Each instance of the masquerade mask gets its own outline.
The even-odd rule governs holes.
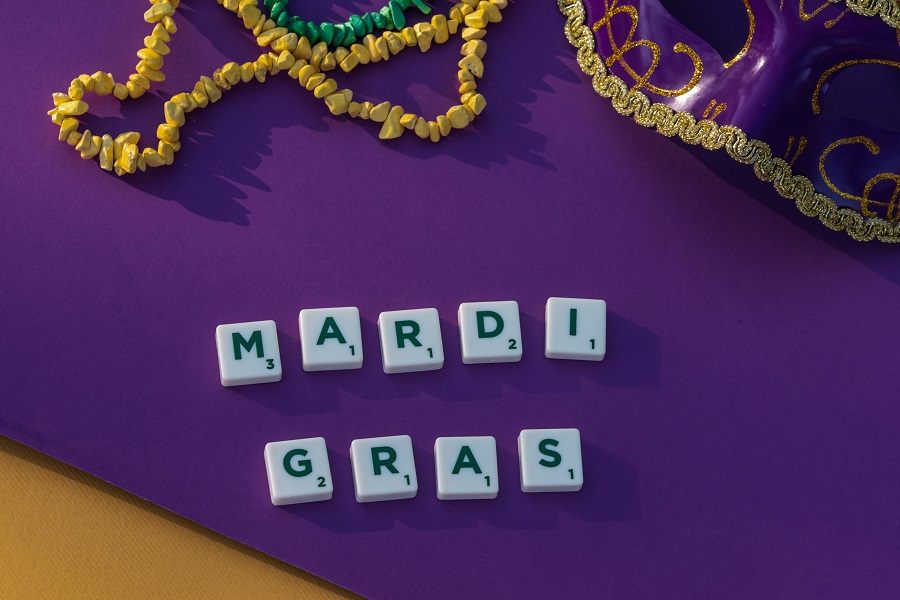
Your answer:
[[[714,3],[696,0],[559,0],[559,7],[568,18],[566,34],[578,51],[578,61],[600,95],[609,98],[618,112],[632,117],[640,124],[710,150],[727,152],[734,160],[752,166],[759,179],[771,181],[780,195],[793,200],[802,213],[819,218],[828,228],[847,231],[854,239],[900,242],[900,5],[896,0],[723,0]]]

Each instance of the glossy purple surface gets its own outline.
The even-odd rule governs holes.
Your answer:
[[[770,144],[774,155],[792,163],[794,172],[807,176],[819,192],[863,214],[896,220],[900,217],[900,115],[896,109],[900,95],[900,33],[876,17],[862,16],[848,10],[844,3],[828,4],[822,0],[733,0],[712,3],[705,0],[586,0],[588,27],[600,22],[596,34],[598,53],[605,58],[619,56],[610,69],[632,87],[643,77],[642,90],[653,100],[698,117],[713,117],[717,123],[738,126],[750,137]]]
[[[490,34],[483,89],[490,106],[475,126],[436,146],[408,137],[391,144],[378,142],[376,128],[332,116],[285,75],[229,93],[223,101],[191,116],[177,165],[122,181],[83,161],[57,138],[45,114],[50,96],[83,71],[127,72],[147,27],[139,18],[147,3],[101,0],[81,10],[52,0],[2,25],[5,56],[10,65],[41,65],[23,88],[20,77],[0,80],[9,115],[0,237],[4,289],[0,301],[0,431],[222,533],[373,598],[895,598],[899,588],[900,416],[892,319],[900,310],[900,266],[890,246],[860,244],[822,229],[729,159],[711,169],[682,148],[616,114],[589,86],[563,36],[563,19],[552,2],[514,2]],[[259,50],[213,0],[186,0],[172,46],[169,94],[231,59],[247,60]],[[515,439],[522,428],[575,426],[582,432],[586,486],[575,494],[524,494],[519,491]],[[263,460],[265,442],[315,436],[326,438],[336,487],[332,502],[277,508],[269,503]],[[414,500],[358,505],[353,496],[348,450],[354,438],[408,433],[415,447],[420,493]],[[423,57],[410,54],[347,79],[355,89],[395,99],[409,108],[444,109],[454,101],[457,43]],[[213,335],[217,324],[271,318],[278,323],[285,375],[279,384],[227,389],[219,385]],[[375,324],[379,311],[427,306],[440,310],[447,361],[440,372],[390,376],[382,374]],[[304,307],[359,305],[367,360],[359,372],[304,373],[301,368],[296,315]],[[440,502],[434,494],[433,439],[468,434],[497,437],[500,493],[496,501]],[[600,364],[547,360],[542,353],[544,301],[553,295],[604,298],[610,309],[607,359]],[[514,298],[521,306],[524,356],[519,364],[462,365],[455,319],[459,302]],[[97,103],[100,125],[152,133],[162,112],[159,100],[149,97],[122,107]],[[49,13],[68,15],[52,42],[39,35]],[[311,6],[311,19],[348,13]]]

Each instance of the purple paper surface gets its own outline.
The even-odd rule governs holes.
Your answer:
[[[411,136],[383,144],[374,125],[333,116],[285,75],[232,90],[215,106],[191,114],[176,165],[122,180],[104,172],[60,141],[44,112],[75,75],[103,69],[124,78],[149,27],[141,19],[146,2],[102,0],[81,9],[52,0],[2,25],[7,63],[35,70],[0,82],[8,110],[0,248],[4,276],[0,385],[0,432],[249,545],[373,598],[470,597],[746,598],[892,598],[900,589],[900,414],[894,317],[900,309],[900,264],[892,247],[858,244],[801,216],[766,184],[729,159],[702,163],[684,148],[616,114],[583,77],[562,34],[563,19],[553,2],[513,2],[487,36],[486,76],[479,85],[490,105],[472,127],[435,146]],[[183,1],[163,89],[171,96],[228,61],[253,60],[260,51],[233,16],[211,0]],[[455,103],[455,40],[425,56],[409,53],[342,79],[341,84],[430,115]],[[267,441],[325,436],[336,485],[330,502],[275,508],[269,502],[262,452]],[[414,441],[420,490],[413,500],[357,505],[352,488],[348,447],[354,438],[408,433]],[[516,438],[521,428],[578,427],[582,434],[586,485],[578,494],[525,494],[519,491]],[[437,436],[495,435],[499,454],[500,497],[493,501],[440,502],[434,495],[433,441]],[[382,373],[375,322],[380,311],[431,306],[440,310],[447,361],[442,371],[390,376]],[[359,306],[367,361],[360,371],[307,373],[301,369],[296,315],[303,307]],[[225,389],[219,383],[213,333],[218,323],[275,319],[285,372],[281,383]],[[543,358],[543,307],[549,296],[598,297],[609,302],[608,355],[601,364]],[[519,364],[462,365],[455,317],[459,302],[516,299],[522,312],[524,358]],[[96,129],[154,133],[162,102],[147,96],[131,103],[96,102]],[[345,16],[366,6],[343,4],[336,8],[304,6],[311,20]],[[40,36],[50,14],[66,14],[66,26]]]

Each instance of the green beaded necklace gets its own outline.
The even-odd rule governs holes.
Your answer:
[[[289,14],[287,6],[290,0],[264,0],[263,4],[269,12],[269,18],[279,27],[284,27],[301,37],[307,37],[311,46],[322,40],[331,48],[348,47],[356,43],[366,35],[376,30],[402,30],[406,25],[405,11],[414,5],[425,15],[430,14],[432,9],[421,0],[392,0],[377,12],[366,13],[361,16],[355,14],[350,16],[347,22],[337,24],[324,22],[317,25],[310,21],[303,21],[300,17]]]

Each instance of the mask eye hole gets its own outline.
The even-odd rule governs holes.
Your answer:
[[[750,23],[746,8],[741,0],[660,0],[663,7],[684,26],[706,42],[718,53],[725,64],[741,51],[749,35]]]
[[[873,64],[856,64],[843,69],[832,75],[825,81],[819,100],[822,115],[853,120],[891,132],[900,133],[900,111],[896,110],[895,98],[900,98],[900,66],[894,67],[889,65]]]

